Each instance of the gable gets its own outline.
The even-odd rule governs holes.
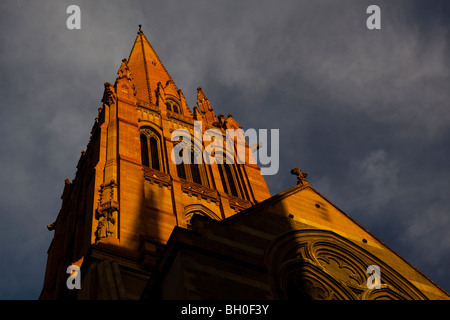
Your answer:
[[[323,196],[310,185],[306,184],[293,187],[258,204],[226,220],[233,228],[241,230],[246,229],[255,234],[279,234],[271,239],[271,246],[287,234],[302,232],[308,230],[315,230],[336,235],[340,239],[345,239],[345,243],[352,243],[353,248],[358,248],[357,252],[364,252],[382,265],[384,270],[395,270],[399,276],[419,290],[431,299],[448,299],[448,295],[431,280],[365,228]],[[283,220],[285,225],[280,226]]]

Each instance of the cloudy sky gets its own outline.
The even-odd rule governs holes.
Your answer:
[[[319,191],[446,290],[450,292],[450,160],[450,1],[399,1],[366,0],[331,1],[241,1],[19,1],[1,0],[0,5],[0,131],[0,299],[37,299],[42,288],[47,252],[53,233],[46,230],[46,225],[54,221],[59,211],[64,178],[73,179],[80,153],[86,146],[102,95],[104,82],[114,82],[122,58],[129,56],[139,23],[177,85],[183,92],[192,110],[195,103],[197,86],[202,86],[217,113],[230,114],[245,128],[280,129],[280,169],[277,175],[266,177],[272,196],[296,184],[296,179],[288,171],[298,166],[307,173],[309,182]],[[381,9],[381,30],[370,30],[366,27],[367,7],[376,3]],[[66,28],[67,6],[77,4],[81,10],[81,30],[70,30]]]

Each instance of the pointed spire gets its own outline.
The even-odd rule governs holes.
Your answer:
[[[142,25],[139,25],[139,29],[132,49],[128,61],[128,66],[133,76],[137,94],[136,98],[151,103],[156,103],[156,91],[158,82],[165,84],[168,80],[173,81],[170,75],[164,66],[142,30]]]

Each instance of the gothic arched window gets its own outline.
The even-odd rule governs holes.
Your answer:
[[[171,99],[167,100],[166,101],[166,106],[167,110],[176,113],[180,113],[180,108],[178,103]]]
[[[150,167],[156,170],[161,171],[162,167],[162,161],[160,144],[160,140],[158,136],[152,131],[148,129],[142,130],[140,135],[141,147],[141,157],[142,165]]]
[[[183,163],[177,164],[177,173],[178,177],[204,186],[209,187],[209,181],[207,171],[204,162],[197,164],[194,161],[194,157],[195,155],[193,147],[190,154],[191,154],[189,163]],[[182,157],[183,155],[183,150],[180,150],[179,156]]]

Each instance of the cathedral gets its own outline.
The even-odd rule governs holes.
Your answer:
[[[183,150],[183,159],[193,160],[175,163],[172,156],[180,141],[172,139],[173,131],[181,129],[195,140],[195,123],[201,123],[201,132],[214,129],[225,137],[227,130],[241,128],[238,122],[239,115],[216,114],[204,90],[198,86],[196,106],[189,108],[184,97],[143,32],[140,26],[128,59],[123,59],[114,83],[105,82],[103,95],[87,146],[81,153],[73,180],[66,179],[61,197],[61,208],[54,222],[46,226],[54,235],[49,247],[44,281],[39,300],[199,300],[247,299],[256,300],[435,300],[450,299],[449,294],[326,198],[308,182],[306,173],[299,168],[292,169],[293,181],[291,188],[272,196],[257,164],[250,162],[229,161],[209,163],[194,160],[195,143]],[[245,142],[240,144],[247,156],[258,152],[258,147]],[[207,148],[207,141],[203,141],[200,148]]]

